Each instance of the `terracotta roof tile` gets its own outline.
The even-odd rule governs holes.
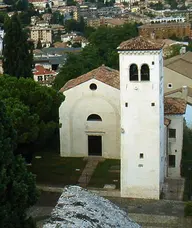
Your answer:
[[[184,114],[186,110],[186,108],[187,102],[185,100],[178,98],[169,97],[165,97],[164,100],[164,114],[166,115],[170,114],[168,115],[175,114]]]
[[[98,80],[111,86],[115,88],[120,89],[119,71],[115,70],[104,65],[101,66],[87,73],[69,81],[60,89],[61,92],[65,91],[76,86],[89,80],[93,78]]]
[[[35,67],[35,71],[32,73],[37,76],[40,75],[56,75],[56,72],[48,69],[46,69],[41,65],[36,65]]]
[[[129,40],[122,42],[120,45],[117,49],[120,50],[159,50],[163,47],[163,43],[148,39],[141,36],[136,37]]]
[[[87,73],[69,81],[60,89],[60,92],[63,92],[74,87],[83,83],[93,78],[111,86],[115,88],[120,89],[120,84],[119,71],[113,69],[103,65]],[[165,97],[164,100],[164,111],[165,115],[172,114],[183,114],[185,113],[186,105],[186,101],[184,100],[179,98]],[[167,119],[166,122],[167,124]]]

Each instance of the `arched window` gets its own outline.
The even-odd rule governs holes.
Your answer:
[[[102,121],[101,117],[99,115],[95,114],[92,114],[88,116],[87,121]]]
[[[138,68],[136,64],[131,64],[129,70],[129,77],[130,81],[138,81]]]
[[[150,73],[149,66],[147,64],[143,64],[141,67],[141,81],[149,81],[150,79]]]

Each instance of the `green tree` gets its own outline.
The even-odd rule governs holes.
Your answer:
[[[38,49],[42,49],[42,44],[40,38],[37,43],[36,49],[37,48]]]
[[[63,66],[60,72],[55,79],[53,87],[56,89],[60,89],[65,83],[71,79],[76,78],[76,77],[88,72],[89,71],[95,68],[100,66],[102,63],[101,59],[97,57],[99,56],[98,49],[93,45],[89,45],[84,48],[84,50],[79,54],[70,54],[68,55],[66,63]]]
[[[168,0],[169,1],[167,1],[169,5],[170,3],[171,9],[177,9],[178,4],[176,0]]]
[[[14,156],[13,151],[16,145],[15,142],[15,137],[16,135],[11,123],[11,121],[7,114],[4,104],[0,100],[0,227],[13,228],[25,228],[29,227],[28,222],[26,215],[26,210],[37,202],[38,194],[35,184],[35,179],[33,175],[28,172],[24,160],[19,156]]]
[[[81,44],[78,42],[76,42],[72,44],[72,47],[76,48],[81,47]]]
[[[92,27],[88,26],[85,26],[84,35],[86,38],[90,38],[89,37],[92,33],[96,31],[96,29]]]
[[[46,7],[45,12],[48,13],[52,13],[52,9],[50,7],[49,3],[46,3],[46,5],[45,9]]]
[[[57,30],[59,31],[57,33],[53,35],[53,42],[61,42],[61,30]]]
[[[3,0],[4,3],[8,5],[9,5],[13,6],[11,8],[11,10],[16,11],[26,11],[28,8],[28,0]]]
[[[54,82],[54,88],[59,89],[69,80],[81,75],[95,68],[100,66],[101,64],[105,64],[105,65],[113,68],[118,69],[119,64],[118,59],[118,54],[116,49],[121,42],[125,40],[129,39],[138,35],[137,24],[125,24],[121,27],[108,28],[106,27],[100,27],[89,35],[88,39],[89,45],[84,48],[80,54],[70,54],[68,57],[66,62],[57,76]]]
[[[30,46],[27,40],[27,36],[26,32],[22,29],[21,23],[17,14],[14,14],[11,18],[7,17],[6,17],[4,26],[5,32],[4,40],[3,57],[3,69],[5,74],[9,74],[10,75],[18,77],[16,78],[22,77],[26,78],[28,77],[32,77],[32,60],[33,54],[31,50],[30,52]]]
[[[118,55],[116,51],[116,49],[121,42],[125,40],[127,40],[138,35],[137,26],[139,25],[135,24],[125,24],[121,27],[117,27],[119,26],[112,28],[100,27],[94,32],[89,36],[88,41],[95,46],[98,50],[99,56],[104,64],[110,67],[118,69]]]
[[[62,14],[58,11],[56,11],[52,13],[51,22],[51,24],[58,24],[63,25],[64,23],[64,18],[63,14]]]
[[[73,6],[74,5],[75,6],[77,4],[76,1],[72,0],[67,0],[66,3],[67,6]]]
[[[26,79],[22,78],[18,79],[16,77],[4,76],[0,78],[0,100],[4,101],[7,109],[7,112],[13,121],[13,126],[17,132],[17,136],[16,141],[18,146],[15,153],[21,153],[27,157],[30,161],[30,157],[35,150],[34,148],[41,147],[45,146],[46,141],[51,141],[58,132],[59,126],[59,117],[58,110],[61,103],[64,99],[64,97],[62,94],[51,88],[45,87],[40,85],[36,82],[31,79]]]
[[[57,89],[60,89],[67,81],[76,77],[80,75],[83,70],[84,70],[81,57],[80,55],[75,55],[77,54],[69,53],[66,62],[61,69],[60,73],[59,73],[54,82],[53,87]]]
[[[82,34],[85,30],[85,23],[83,18],[81,17],[79,22],[73,19],[69,20],[66,20],[65,24],[65,28],[66,32],[77,31],[82,32]]]
[[[2,11],[1,13],[0,11],[0,23],[2,23],[3,25],[6,15],[7,17],[7,13]]]
[[[14,1],[14,5],[13,5],[15,10],[20,11],[26,11],[28,8],[28,0],[17,0],[19,1]]]
[[[166,58],[170,58],[180,54],[180,49],[181,49],[183,45],[178,44],[174,44],[176,45],[173,45],[168,48],[169,52],[169,54],[170,55],[166,56]]]
[[[156,3],[151,3],[150,6],[152,9],[157,10],[163,10],[164,7],[162,3],[160,2]]]

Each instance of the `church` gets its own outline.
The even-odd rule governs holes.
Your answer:
[[[60,122],[62,125],[60,129],[60,155],[63,157],[76,157],[99,156],[106,158],[121,159],[121,195],[122,197],[159,199],[163,186],[165,177],[180,178],[180,165],[182,153],[183,131],[183,121],[187,103],[183,98],[164,97],[164,81],[162,43],[156,43],[155,40],[149,40],[140,36],[121,43],[117,50],[119,54],[119,71],[113,69],[103,65],[87,73],[69,81],[60,90],[65,96],[65,100],[61,105],[59,110]]]

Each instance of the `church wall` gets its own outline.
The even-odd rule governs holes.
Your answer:
[[[123,134],[121,134],[121,197],[148,198],[159,199],[161,175],[160,172],[160,166],[164,166],[164,162],[161,162],[161,156],[164,150],[164,144],[163,140],[164,136],[164,127],[163,120],[164,122],[163,103],[163,73],[161,69],[162,67],[162,54],[151,54],[147,51],[146,54],[120,54],[120,66],[121,88],[121,126],[123,129]],[[143,63],[147,63],[150,67],[150,82],[144,82],[136,81],[138,82],[129,81],[129,64],[133,63],[137,63],[139,70]],[[144,159],[140,158],[140,153],[143,153]],[[129,103],[126,109],[125,107],[125,102]],[[151,65],[153,61],[155,65]],[[154,107],[151,103],[155,103]]]
[[[77,157],[88,156],[88,135],[98,136],[102,136],[102,156],[106,158],[120,158],[120,109],[119,98],[120,94],[119,90],[105,84],[95,79],[92,79],[64,92],[64,94],[66,97],[59,110],[60,114],[60,121],[62,124],[60,131],[60,155],[64,157],[66,156],[73,157]],[[101,117],[102,121],[87,121],[87,117],[91,114],[97,114]],[[97,85],[97,89],[93,92],[89,87],[91,83],[95,83]]]
[[[167,115],[167,119],[168,117],[171,121],[171,122],[168,128],[171,129],[175,129],[176,131],[176,137],[174,138],[170,138],[170,136],[168,136],[168,155],[175,155],[175,167],[173,167],[173,164],[170,164],[169,157],[168,158],[168,177],[173,178],[180,178],[180,167],[182,155],[183,137],[183,116],[181,115]]]
[[[168,68],[164,67],[164,92],[167,93],[165,92],[170,92],[177,89],[182,87],[183,86],[191,86],[192,82],[192,79],[191,79]],[[172,88],[168,88],[168,84],[170,83],[172,84]]]

